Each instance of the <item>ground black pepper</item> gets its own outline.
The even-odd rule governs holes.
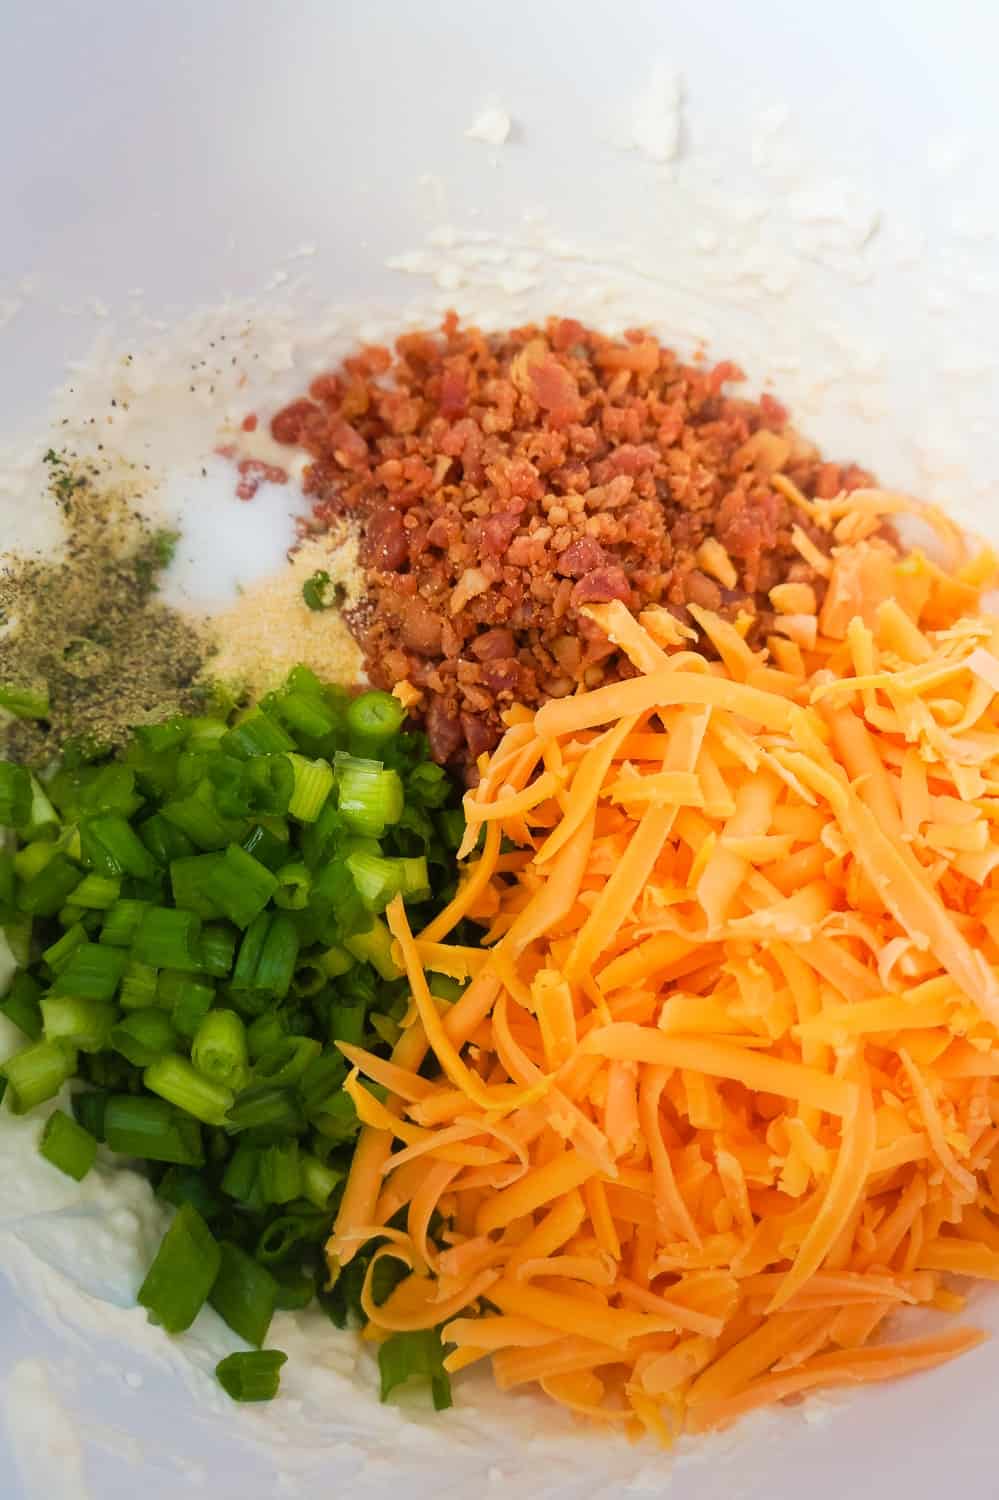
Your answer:
[[[159,577],[172,556],[176,534],[154,529],[135,508],[126,486],[93,466],[50,450],[46,455],[50,496],[63,513],[66,546],[56,557],[8,556],[0,575],[0,688],[39,694],[49,700],[45,718],[9,720],[6,729],[5,754],[30,763],[43,762],[71,739],[110,749],[124,740],[131,726],[197,708],[200,690],[194,686],[209,649],[198,627],[157,598]]]

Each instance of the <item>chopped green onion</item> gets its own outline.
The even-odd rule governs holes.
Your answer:
[[[107,910],[120,898],[121,880],[89,873],[72,893],[71,900],[77,906],[90,909]]]
[[[310,1115],[311,1122],[322,1136],[336,1144],[346,1143],[355,1139],[359,1129],[359,1122],[353,1100],[347,1093],[339,1092],[326,1101],[321,1111]]]
[[[428,981],[428,987],[432,995],[449,1003],[455,1002],[464,993],[465,985],[447,976],[434,973],[430,973]]]
[[[442,809],[438,816],[438,824],[442,837],[447,848],[452,851],[457,851],[461,844],[465,834],[466,824],[464,813],[461,809]]]
[[[80,872],[77,866],[61,854],[55,854],[40,871],[22,885],[19,895],[20,908],[24,913],[34,916],[54,916],[65,903],[80,881]]]
[[[179,908],[195,912],[204,919],[218,918],[223,915],[223,909],[214,895],[209,891],[209,883],[212,876],[225,860],[221,851],[205,854],[187,856],[171,861],[169,869],[174,904]]]
[[[292,1268],[282,1267],[274,1274],[277,1285],[276,1311],[301,1311],[310,1304],[315,1294],[314,1280],[303,1272]]]
[[[309,1066],[320,1054],[323,1045],[317,1040],[306,1036],[289,1036],[283,1038],[270,1050],[259,1058],[254,1068],[254,1076],[261,1083],[289,1086],[297,1082],[304,1074]]]
[[[85,860],[92,865],[97,873],[112,878],[128,875],[148,880],[157,874],[157,866],[150,853],[121,813],[107,813],[84,819],[80,826],[81,844]]]
[[[278,884],[273,896],[274,903],[281,909],[290,910],[303,910],[307,905],[313,878],[303,862],[292,862],[284,865],[275,871]]]
[[[400,890],[401,872],[399,868],[399,861],[382,857],[363,850],[357,850],[347,855],[346,864],[365,907],[372,912],[381,912]]]
[[[244,758],[249,758],[291,751],[295,748],[293,739],[278,723],[260,708],[254,708],[243,715],[221,740],[220,745],[226,752]]]
[[[115,996],[127,962],[127,955],[123,950],[96,943],[86,942],[75,947],[66,960],[58,974],[53,990],[54,994],[75,996],[84,999],[109,1001]]]
[[[335,731],[337,724],[336,714],[321,697],[302,691],[286,691],[277,702],[277,709],[284,722],[301,736],[313,740],[323,739]]]
[[[331,1042],[342,1041],[355,1046],[360,1045],[363,1039],[366,1013],[364,1004],[349,1002],[335,1002],[329,1009],[329,1034]]]
[[[232,970],[238,939],[238,935],[231,926],[225,923],[209,923],[203,927],[197,947],[198,955],[198,971],[216,978],[227,978]]]
[[[210,781],[204,780],[187,797],[174,799],[161,807],[162,816],[190,839],[197,848],[207,851],[223,848],[233,837],[238,826],[230,819],[222,819],[215,805],[215,793]]]
[[[201,750],[210,750],[217,749],[228,728],[226,721],[222,718],[204,716],[187,718],[186,723],[187,743],[190,748]]]
[[[306,1216],[300,1212],[278,1216],[270,1222],[261,1235],[256,1248],[256,1257],[263,1264],[273,1266],[288,1258],[296,1248],[314,1237],[319,1216]]]
[[[57,995],[51,992],[40,1001],[45,1039],[49,1042],[61,1042],[89,1053],[102,1051],[107,1045],[115,1015],[114,1008],[108,1003],[94,999],[83,998],[73,995]]]
[[[255,1019],[248,1028],[246,1033],[247,1047],[250,1058],[255,1060],[263,1056],[284,1039],[287,1034],[287,1019],[282,1011],[268,1011]]]
[[[450,1380],[443,1364],[444,1354],[439,1332],[433,1328],[418,1331],[393,1334],[379,1345],[378,1359],[381,1382],[381,1401],[386,1401],[394,1389],[415,1377],[429,1381],[434,1409],[439,1411],[449,1408],[452,1403]]]
[[[348,691],[341,686],[325,684],[311,669],[303,664],[299,664],[291,669],[286,680],[285,691],[289,694],[302,693],[311,698],[330,704],[338,714],[349,699]]]
[[[303,1153],[300,1158],[302,1194],[319,1209],[324,1210],[328,1205],[331,1195],[343,1179],[345,1174],[326,1165],[317,1157],[310,1153]]]
[[[293,997],[308,997],[316,995],[326,986],[327,978],[323,971],[309,959],[298,964],[293,978],[290,992]]]
[[[22,837],[29,840],[41,837],[55,837],[60,827],[60,821],[55,809],[36,777],[32,775],[30,779],[31,793],[31,801],[26,821],[18,830]]]
[[[123,948],[130,947],[146,912],[150,909],[151,903],[147,901],[128,899],[119,899],[106,913],[101,931],[100,940],[102,944]]]
[[[334,945],[326,949],[316,960],[318,966],[329,979],[341,976],[349,971],[355,965],[356,959],[343,948]]]
[[[182,718],[176,716],[159,723],[139,726],[135,731],[136,739],[150,750],[157,753],[178,749],[186,737],[186,725]]]
[[[162,1057],[144,1070],[143,1081],[146,1088],[206,1124],[220,1126],[226,1122],[226,1115],[233,1103],[232,1091],[211,1081],[198,1071],[191,1062],[179,1056]]]
[[[315,822],[328,798],[334,783],[333,769],[327,760],[310,760],[303,756],[294,753],[286,756],[294,772],[294,789],[288,805],[288,814],[300,822],[309,823]]]
[[[270,913],[261,913],[248,927],[243,937],[232,976],[232,988],[236,991],[252,990],[255,986],[256,974],[260,959],[273,918]]]
[[[107,1099],[104,1115],[104,1130],[108,1146],[114,1151],[125,1156],[192,1167],[202,1166],[204,1162],[200,1127],[194,1119],[178,1113],[164,1100],[147,1096],[116,1094]]]
[[[401,1028],[391,1017],[382,1013],[371,1013],[368,1018],[371,1026],[378,1036],[380,1040],[390,1047],[394,1047],[401,1034]]]
[[[204,1018],[209,1012],[215,997],[214,987],[191,975],[167,971],[159,973],[157,988],[157,1002],[170,1011],[172,1023],[177,1031],[188,1040],[193,1039]]]
[[[386,980],[393,980],[403,977],[404,971],[396,962],[392,953],[392,939],[388,927],[380,918],[376,917],[371,928],[367,932],[354,935],[345,939],[344,945],[355,958],[371,963],[381,977]]]
[[[39,1143],[39,1151],[50,1163],[67,1175],[79,1182],[89,1173],[96,1159],[98,1141],[62,1110],[57,1109],[49,1117],[43,1129]]]
[[[16,917],[16,889],[17,879],[14,859],[10,854],[0,851],[0,927]]]
[[[31,880],[49,865],[59,850],[55,844],[47,840],[32,843],[22,846],[13,857],[13,865],[16,875],[22,882]]]
[[[221,1195],[195,1170],[182,1168],[172,1164],[164,1172],[156,1186],[156,1196],[178,1208],[187,1202],[196,1209],[209,1224],[223,1215],[227,1208]]]
[[[265,1203],[282,1204],[291,1202],[300,1197],[302,1192],[302,1178],[297,1139],[285,1143],[271,1145],[262,1151],[258,1171],[258,1181]]]
[[[216,1366],[216,1375],[223,1388],[232,1399],[239,1402],[259,1402],[275,1399],[280,1386],[280,1371],[288,1357],[282,1352],[268,1349],[233,1353],[223,1360]]]
[[[78,1124],[98,1141],[102,1143],[106,1141],[105,1126],[105,1113],[109,1095],[101,1089],[74,1092],[71,1101],[73,1114]]]
[[[259,815],[282,818],[286,815],[294,789],[294,774],[292,766],[286,754],[281,753],[255,757],[246,763],[246,777],[253,810]]]
[[[338,1094],[346,1076],[347,1062],[338,1050],[334,1049],[323,1053],[312,1061],[298,1082],[298,1093],[309,1118],[324,1109],[331,1096]],[[363,1026],[363,1007],[357,1005],[357,1010],[361,1013]]]
[[[262,912],[274,894],[278,883],[274,874],[236,844],[230,844],[221,858],[206,875],[203,888],[206,894],[237,927],[244,929]]]
[[[279,838],[270,829],[256,823],[242,842],[243,849],[270,870],[275,871],[288,861],[289,845],[287,838]]]
[[[87,813],[119,813],[127,818],[133,815],[142,804],[142,799],[135,791],[135,772],[131,767],[118,763],[110,763],[83,774],[80,787],[80,808]]]
[[[129,961],[124,971],[119,991],[119,1003],[123,1011],[133,1011],[147,1008],[157,1004],[158,977],[157,972],[152,966],[135,961]]]
[[[331,607],[335,602],[335,591],[336,585],[331,586],[330,574],[325,570],[316,570],[302,585],[302,599],[311,611],[321,611]]]
[[[30,959],[32,948],[33,922],[32,917],[22,912],[13,920],[8,921],[4,926],[4,935],[12,957],[18,965],[27,965]]]
[[[14,977],[8,993],[0,1003],[0,1012],[33,1041],[40,1041],[43,1030],[42,1016],[39,1003],[42,991],[36,981],[27,973],[20,971]]]
[[[376,838],[381,837],[386,827],[398,822],[403,812],[404,799],[402,782],[396,770],[385,770],[379,761],[345,756],[338,753],[336,760],[339,783],[338,808],[348,825],[358,833]]]
[[[237,1146],[225,1169],[221,1185],[224,1192],[230,1197],[244,1203],[254,1202],[256,1198],[257,1178],[261,1149],[241,1141]]]
[[[65,929],[80,925],[88,938],[97,932],[103,915],[98,910],[85,908],[77,906],[72,903],[67,903],[60,910],[57,916],[57,922]]]
[[[168,1015],[161,1008],[153,1007],[135,1010],[112,1028],[110,1035],[110,1045],[136,1067],[146,1067],[173,1051],[177,1044],[177,1034]]]
[[[371,915],[363,905],[352,876],[341,858],[336,858],[325,865],[315,879],[310,899],[310,909],[325,921],[320,934],[323,942],[340,944],[347,934],[365,930],[369,923]]]
[[[350,735],[352,752],[358,756],[378,758],[382,749],[401,729],[405,716],[405,710],[399,700],[391,694],[383,691],[373,690],[361,694],[350,703],[345,717]]]
[[[227,1124],[235,1130],[267,1127],[284,1131],[301,1130],[302,1116],[290,1091],[286,1088],[264,1085],[251,1087],[241,1092],[229,1111]]]
[[[415,857],[401,857],[397,861],[400,873],[400,890],[405,900],[426,900],[431,894],[431,889],[427,857],[422,855]]]
[[[214,1081],[234,1089],[239,1087],[246,1073],[248,1061],[246,1029],[240,1016],[231,1009],[210,1010],[199,1027],[192,1046],[192,1059],[196,1068]]]
[[[16,1054],[5,1062],[1,1070],[8,1083],[7,1096],[12,1114],[21,1115],[56,1095],[77,1069],[77,1055],[75,1049],[60,1040],[44,1040]]]
[[[137,1301],[147,1309],[151,1320],[161,1325],[169,1333],[179,1333],[189,1328],[209,1296],[221,1264],[221,1250],[201,1216],[189,1203],[179,1208],[163,1240],[138,1294]]]
[[[297,931],[291,919],[282,912],[273,917],[267,932],[256,970],[254,987],[280,999],[286,998],[295,969],[299,948],[299,939]]]
[[[0,827],[21,830],[28,821],[32,800],[32,787],[30,774],[23,767],[4,761],[0,761]]]
[[[38,688],[19,687],[13,684],[2,684],[0,688],[0,707],[19,719],[46,719],[50,711],[50,703],[48,689],[44,684]]]
[[[201,928],[201,919],[194,913],[153,905],[143,913],[132,944],[133,958],[159,968],[169,968],[191,971],[197,969],[197,944]]]
[[[194,844],[181,829],[165,818],[159,812],[144,820],[138,830],[141,840],[159,866],[167,866],[174,860],[191,855],[194,851]]]
[[[277,1283],[271,1273],[243,1250],[224,1241],[221,1245],[221,1265],[209,1298],[211,1305],[234,1332],[248,1343],[259,1348],[266,1338],[275,1309],[278,1292]]]

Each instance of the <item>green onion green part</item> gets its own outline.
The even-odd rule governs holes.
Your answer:
[[[177,1334],[189,1328],[209,1296],[221,1266],[221,1250],[201,1216],[190,1204],[184,1204],[177,1211],[138,1294],[138,1303],[147,1309],[151,1320],[161,1325],[168,1333]]]
[[[57,1108],[49,1117],[43,1129],[39,1144],[39,1151],[51,1164],[79,1182],[89,1173],[95,1162],[98,1142],[91,1134],[67,1114]]]
[[[280,1371],[288,1359],[284,1353],[274,1350],[258,1350],[235,1353],[222,1360],[216,1367],[216,1375],[223,1388],[232,1399],[239,1402],[259,1402],[273,1400],[278,1393],[280,1382]]]

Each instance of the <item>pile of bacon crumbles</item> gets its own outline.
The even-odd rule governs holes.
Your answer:
[[[767,394],[754,403],[727,395],[726,385],[743,377],[736,365],[687,366],[646,332],[632,331],[616,342],[566,318],[488,336],[448,315],[440,334],[414,333],[398,337],[394,349],[366,347],[272,419],[272,434],[279,442],[302,446],[314,459],[304,478],[320,526],[346,515],[361,520],[369,593],[350,621],[374,684],[401,690],[426,728],[435,759],[468,766],[500,738],[501,712],[515,702],[530,705],[633,672],[629,664],[581,609],[617,598],[634,610],[661,604],[685,624],[691,604],[740,619],[756,644],[781,626],[772,591],[784,583],[808,584],[821,605],[825,580],[808,559],[829,550],[830,537],[814,528],[793,494],[824,498],[871,483],[869,474],[826,462],[788,427],[786,410]]]

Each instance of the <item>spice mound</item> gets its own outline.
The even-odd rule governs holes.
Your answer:
[[[387,689],[406,682],[439,762],[473,762],[499,739],[502,711],[516,701],[529,706],[632,673],[631,664],[583,612],[586,606],[618,599],[633,609],[665,605],[681,627],[693,625],[690,607],[709,609],[740,625],[752,644],[762,644],[788,611],[775,590],[793,582],[821,606],[830,541],[795,498],[828,498],[871,482],[862,470],[827,463],[789,427],[786,410],[768,394],[753,402],[729,395],[726,386],[742,377],[737,365],[687,366],[649,334],[636,331],[615,342],[568,318],[488,336],[448,315],[440,335],[413,332],[397,339],[394,351],[370,346],[312,383],[310,393],[276,414],[270,428],[277,441],[304,446],[314,460],[304,476],[321,522],[352,514],[363,523],[368,600],[351,618],[372,681]]]
[[[129,727],[193,708],[198,698],[192,687],[205,659],[206,647],[196,627],[157,599],[158,577],[172,556],[176,535],[149,527],[122,489],[99,470],[50,452],[46,457],[51,495],[63,512],[65,542],[59,557],[8,556],[0,573],[0,706],[15,716],[5,731],[6,754],[23,761],[44,761],[74,739],[91,748],[119,746],[127,738]]]

